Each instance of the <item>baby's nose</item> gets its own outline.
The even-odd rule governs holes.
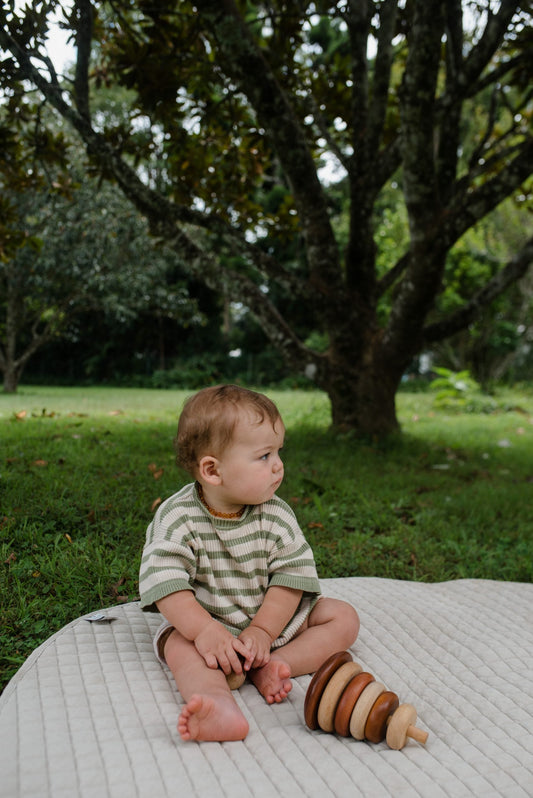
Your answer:
[[[283,470],[283,463],[280,457],[278,455],[273,461],[273,466],[272,464],[273,471],[277,472],[281,470]]]

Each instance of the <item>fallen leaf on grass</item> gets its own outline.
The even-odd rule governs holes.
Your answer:
[[[154,512],[156,508],[160,505],[162,501],[161,497],[157,497],[153,502],[151,506],[151,511]]]
[[[68,542],[72,544],[72,540],[71,536],[67,533],[65,533],[65,538],[66,538]]]
[[[162,468],[158,467],[155,463],[152,463],[148,465],[148,469],[152,474],[154,479],[156,480],[160,479],[164,472],[164,468]]]
[[[14,553],[16,552],[11,552],[7,558],[8,559],[4,560],[4,564],[8,565],[16,561],[17,557],[18,556]]]
[[[110,586],[110,592],[114,599],[119,603],[126,603],[128,600],[128,596],[119,594],[119,588],[123,586],[126,580],[125,577],[121,577],[116,583]]]
[[[27,415],[27,411],[26,410],[22,410],[17,413],[13,414],[15,415],[15,419],[21,421],[25,419]]]
[[[42,459],[38,459],[34,461],[33,461],[32,465],[39,467],[44,467],[48,465],[48,461]]]
[[[324,525],[318,522],[311,522],[306,526],[311,529],[324,529]]]
[[[123,415],[124,413],[124,411],[119,409],[118,410],[114,410],[109,412],[108,415],[112,416],[116,416]]]

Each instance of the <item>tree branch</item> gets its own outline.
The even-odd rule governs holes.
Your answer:
[[[353,136],[353,152],[350,174],[354,176],[360,173],[360,165],[367,163],[364,143],[368,133],[368,75],[367,46],[370,27],[371,15],[370,3],[366,0],[349,0],[344,16],[348,29],[350,43],[352,88],[351,93],[351,110],[350,117]]]
[[[319,367],[322,356],[304,346],[285,321],[275,306],[270,301],[262,288],[245,275],[228,267],[221,269],[218,260],[210,249],[205,250],[197,244],[184,228],[178,230],[170,228],[166,230],[165,241],[187,264],[188,270],[211,289],[228,297],[238,296],[257,318],[268,337],[283,354],[294,369],[303,374],[310,365],[314,375]]]
[[[487,10],[488,19],[482,36],[465,59],[463,69],[459,79],[459,83],[463,91],[467,93],[469,88],[478,81],[479,77],[490,61],[504,37],[511,20],[521,4],[515,0],[502,0],[497,13]]]
[[[385,0],[379,9],[380,23],[377,39],[377,50],[374,62],[374,70],[372,84],[372,98],[369,109],[368,130],[367,135],[369,152],[373,161],[375,160],[382,138],[389,97],[389,91],[394,49],[392,44],[397,18],[397,0]]]
[[[196,6],[215,40],[228,75],[238,84],[249,100],[272,143],[289,182],[299,214],[305,240],[311,279],[315,288],[325,300],[332,289],[341,287],[341,278],[338,266],[338,249],[330,222],[326,198],[317,174],[316,167],[303,130],[286,95],[261,51],[254,40],[233,0],[197,0]]]
[[[423,331],[423,340],[426,345],[440,341],[464,329],[475,320],[488,305],[511,285],[525,274],[533,262],[533,236],[526,243],[521,251],[500,271],[463,307],[445,319],[427,326]]]
[[[74,85],[74,89],[76,104],[79,114],[86,120],[90,120],[89,91],[89,68],[93,23],[93,12],[90,0],[77,0],[76,4],[77,16],[78,21],[76,35],[77,54]]]
[[[533,161],[533,138],[530,138],[517,147],[518,153],[513,159],[508,161],[494,177],[474,189],[468,184],[463,185],[461,193],[457,192],[455,198],[451,201],[443,218],[440,230],[437,235],[443,245],[449,247],[463,235],[468,229],[474,225],[521,185],[531,175],[531,165]]]
[[[409,50],[400,95],[401,131],[405,194],[413,245],[417,246],[419,239],[424,239],[427,227],[435,216],[439,207],[434,158],[434,113],[435,97],[440,61],[441,40],[444,24],[441,0],[417,0],[414,4],[414,14],[409,43]]]

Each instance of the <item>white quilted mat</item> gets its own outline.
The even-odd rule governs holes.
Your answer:
[[[340,797],[426,796],[527,798],[533,796],[533,584],[467,580],[429,584],[371,578],[323,579],[323,593],[350,601],[361,613],[361,633],[353,648],[354,659],[419,712],[418,725],[430,733],[426,747],[411,741],[401,751],[307,729],[302,712],[309,676],[296,679],[288,701],[269,707],[250,684],[244,685],[236,696],[251,725],[245,742],[211,743],[181,742],[175,728],[181,700],[170,675],[153,657],[151,638],[160,616],[142,613],[135,602],[105,611],[117,619],[108,624],[92,624],[80,618],[54,635],[30,656],[0,697],[0,796],[6,798],[166,798],[171,796],[293,798],[301,796]]]

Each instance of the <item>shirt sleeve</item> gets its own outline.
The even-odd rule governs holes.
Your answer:
[[[271,548],[268,565],[269,569],[269,585],[278,585],[302,591],[307,594],[320,595],[321,591],[312,550],[303,533],[291,508],[284,502],[277,497],[273,500],[277,503],[277,518],[273,528],[275,532],[275,543]]]
[[[157,513],[147,530],[146,542],[142,555],[139,578],[140,604],[142,610],[157,612],[156,602],[174,592],[185,590],[194,590],[193,583],[196,573],[196,559],[187,539],[188,531],[185,525],[177,528],[169,523],[168,515]]]

